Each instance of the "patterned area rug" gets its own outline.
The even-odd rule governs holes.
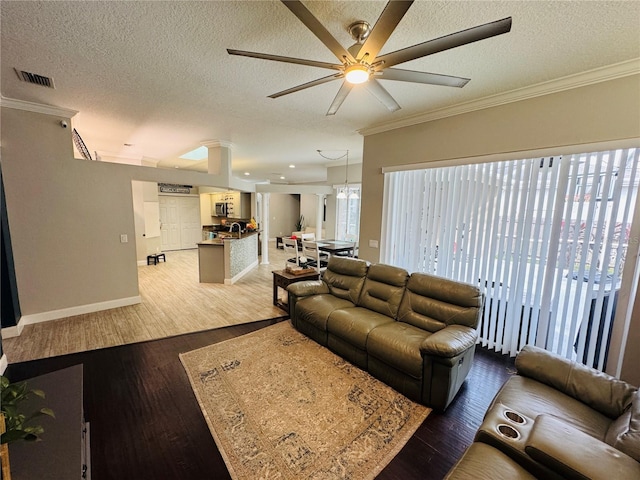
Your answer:
[[[182,354],[181,359],[205,418],[232,477],[236,479],[373,479],[396,455],[432,410],[413,402],[358,368],[350,364],[297,331],[286,321],[240,337]]]

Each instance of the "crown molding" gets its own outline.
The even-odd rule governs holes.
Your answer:
[[[233,144],[230,142],[222,140],[209,140],[201,142],[201,145],[210,148],[222,147],[229,148],[229,149],[233,148]]]
[[[463,103],[406,117],[399,120],[376,125],[358,130],[363,136],[371,135],[462,114],[538,97],[586,86],[629,76],[640,74],[640,58],[630,60],[541,83]]]
[[[79,112],[74,110],[48,105],[41,104],[22,100],[7,98],[0,95],[0,107],[4,107],[44,114],[68,118],[72,118]]]

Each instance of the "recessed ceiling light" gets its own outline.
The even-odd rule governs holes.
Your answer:
[[[284,176],[280,176],[280,179],[283,180],[286,178]]]
[[[289,168],[293,168],[291,169],[295,168],[295,165],[291,164],[290,166],[289,164]]]
[[[249,176],[250,174],[250,172],[244,172],[245,177],[246,176]]]

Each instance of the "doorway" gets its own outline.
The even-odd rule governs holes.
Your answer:
[[[197,242],[201,241],[202,237],[201,228],[200,205],[199,197],[185,196],[159,195],[159,202],[160,227],[161,245],[161,250],[180,250],[197,248]]]

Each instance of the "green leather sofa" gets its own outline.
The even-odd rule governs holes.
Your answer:
[[[463,383],[471,367],[477,335],[477,328],[484,300],[483,294],[474,286],[422,273],[411,274],[399,267],[381,264],[369,264],[363,260],[344,257],[332,257],[321,280],[294,283],[288,287],[290,318],[295,328],[412,399],[439,410],[446,409]]]
[[[447,480],[461,480],[482,478],[501,479],[521,478],[619,480],[640,479],[640,391],[635,387],[599,371],[533,346],[525,346],[516,359],[517,374],[509,379],[494,398],[475,437],[475,441],[447,476]]]

